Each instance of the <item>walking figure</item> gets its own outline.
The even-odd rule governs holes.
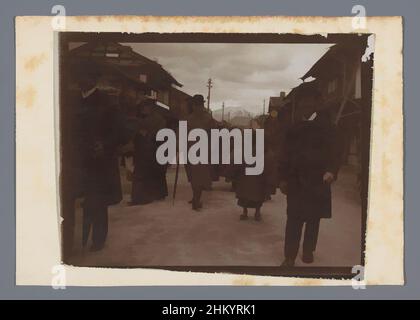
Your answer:
[[[321,111],[322,103],[321,95],[316,89],[309,85],[304,87],[296,102],[296,123],[289,129],[280,153],[280,168],[279,172],[280,180],[279,186],[282,192],[287,195],[287,219],[285,235],[285,244],[284,251],[285,259],[282,265],[288,267],[294,266],[296,257],[298,253],[303,227],[305,225],[302,262],[311,264],[314,260],[314,252],[316,248],[321,218],[331,218],[331,192],[330,185],[337,177],[339,158],[335,130],[326,111]]]
[[[208,160],[206,165],[202,163],[194,164],[188,163],[186,167],[187,174],[192,187],[193,196],[191,202],[193,210],[197,211],[202,208],[201,195],[204,190],[210,190],[212,182],[211,168]],[[199,128],[209,132],[213,125],[213,120],[210,114],[206,110],[204,106],[205,101],[202,95],[196,94],[191,99],[192,112],[188,115],[187,119],[188,131]]]

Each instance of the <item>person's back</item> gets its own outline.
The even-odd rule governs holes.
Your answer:
[[[208,153],[207,163],[192,164],[188,161],[187,168],[187,172],[192,187],[193,195],[193,199],[190,201],[192,205],[193,210],[198,210],[202,208],[201,195],[203,190],[210,190],[212,182],[211,171],[209,161],[210,158]],[[196,95],[191,98],[192,111],[186,118],[188,131],[196,129],[200,129],[205,130],[208,138],[213,122],[213,120],[210,114],[204,109],[204,99],[202,95]],[[194,144],[190,142],[188,145],[188,150]]]
[[[211,129],[212,125],[212,118],[210,114],[203,108],[204,109],[198,109],[198,108],[193,110],[186,118],[188,129],[189,130],[198,129],[202,129],[207,131]]]

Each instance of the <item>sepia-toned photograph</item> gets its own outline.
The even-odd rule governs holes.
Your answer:
[[[363,26],[361,18],[343,17],[186,17],[104,16],[30,17],[16,17],[16,281],[17,285],[88,286],[269,286],[333,286],[400,285],[404,282],[402,17],[368,17]]]
[[[374,34],[295,35],[291,34],[144,34],[61,32],[59,36],[59,102],[60,164],[61,250],[63,263],[76,267],[150,268],[184,271],[242,273],[275,276],[285,275],[337,278],[352,278],[352,266],[363,265],[369,178],[369,160],[374,60]]]

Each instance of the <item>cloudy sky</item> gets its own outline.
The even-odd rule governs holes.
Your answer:
[[[227,107],[239,106],[257,113],[262,109],[263,102],[266,98],[266,106],[270,96],[279,96],[280,91],[288,91],[301,82],[300,77],[322,56],[331,45],[327,44],[201,44],[193,43],[189,44],[181,43],[177,44],[169,43],[140,43],[130,44],[135,51],[158,62],[176,78],[184,86],[180,89],[190,94],[202,94],[207,98],[207,80],[211,77],[213,81],[213,86],[211,96],[211,109],[220,109],[223,101]]]

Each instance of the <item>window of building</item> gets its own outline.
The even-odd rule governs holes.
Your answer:
[[[147,75],[145,74],[140,74],[139,77],[140,82],[146,83],[147,81]]]
[[[163,93],[163,97],[162,102],[168,105],[169,103],[169,91],[164,91]]]
[[[335,79],[333,80],[328,83],[327,92],[329,94],[334,93],[337,89],[337,79]]]
[[[149,96],[149,97],[153,99],[157,99],[157,91],[153,90],[151,90]]]

